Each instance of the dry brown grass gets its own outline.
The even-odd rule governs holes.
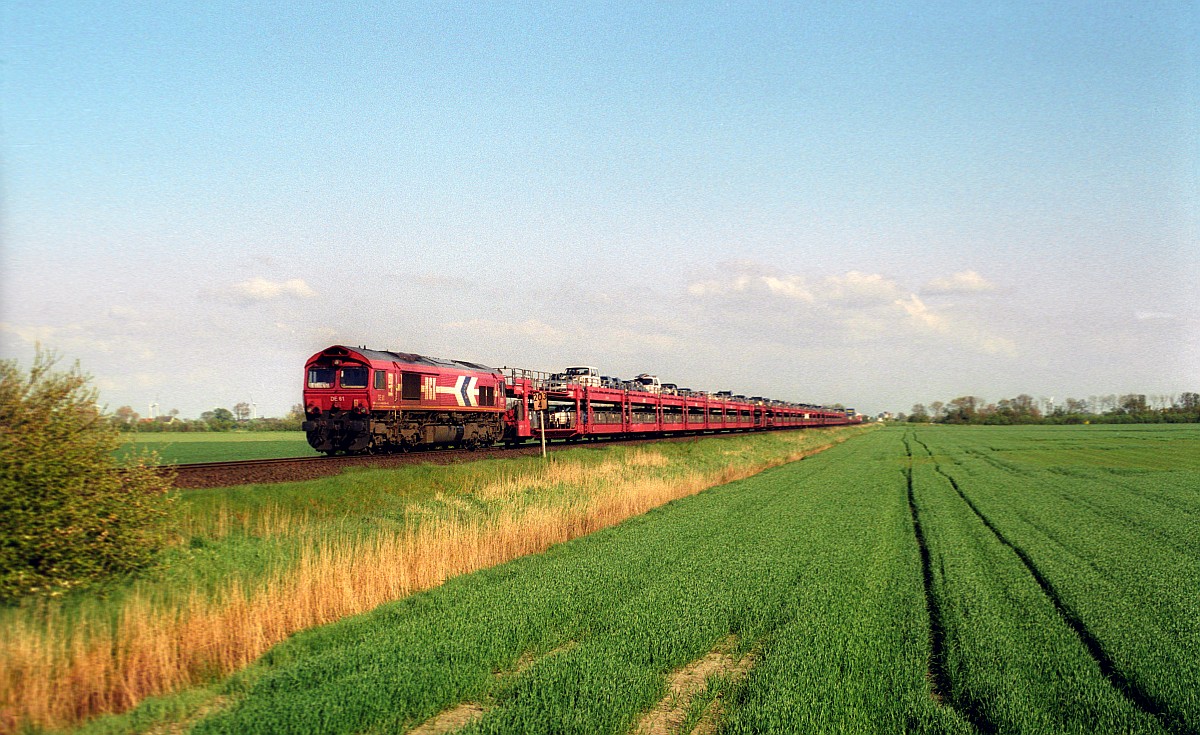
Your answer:
[[[292,633],[372,609],[379,605],[437,585],[452,576],[489,567],[607,527],[671,501],[828,448],[845,436],[829,437],[831,442],[751,467],[730,467],[704,475],[689,473],[666,479],[630,472],[630,466],[656,468],[669,461],[659,453],[643,450],[624,462],[605,462],[595,465],[549,464],[476,489],[481,495],[520,496],[535,488],[577,484],[589,488],[577,501],[554,505],[514,504],[509,511],[485,519],[424,521],[391,535],[316,545],[294,566],[253,591],[242,589],[236,579],[221,594],[207,598],[196,594],[177,608],[163,609],[136,595],[130,599],[116,623],[67,623],[51,614],[45,620],[10,626],[0,644],[0,732],[14,732],[25,722],[44,727],[62,727],[97,714],[126,711],[148,696],[177,690],[241,668]],[[281,533],[303,520],[270,514],[254,521],[229,514],[213,520],[209,532],[228,532],[235,527],[258,533]]]

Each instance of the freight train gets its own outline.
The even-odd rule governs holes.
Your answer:
[[[303,396],[306,415],[303,427],[312,448],[327,454],[383,453],[433,447],[461,447],[469,449],[501,443],[512,445],[538,439],[576,441],[618,437],[655,437],[843,425],[862,421],[852,409],[833,408],[736,395],[726,391],[711,394],[661,383],[655,375],[643,374],[627,381],[601,375],[591,366],[572,367],[555,374],[512,368],[497,369],[470,362],[432,358],[415,354],[336,345],[318,352],[307,361]]]

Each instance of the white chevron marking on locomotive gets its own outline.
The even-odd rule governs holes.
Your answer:
[[[458,376],[454,387],[444,386],[439,386],[435,389],[438,395],[453,395],[456,401],[459,406],[473,406],[477,405],[476,396],[477,377]]]

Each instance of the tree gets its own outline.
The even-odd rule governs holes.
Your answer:
[[[1012,399],[1012,406],[1015,414],[1022,417],[1040,418],[1041,413],[1037,406],[1036,400],[1029,394],[1021,394]]]
[[[972,396],[961,396],[950,401],[945,418],[946,423],[968,423],[974,421],[977,413],[982,402],[978,397]]]
[[[142,567],[166,541],[171,479],[156,472],[152,457],[143,456],[119,463],[113,452],[121,442],[117,427],[96,406],[97,395],[77,363],[67,372],[53,370],[57,357],[39,348],[26,376],[15,360],[0,361],[0,599],[75,587]]]
[[[227,409],[218,407],[211,411],[203,412],[200,417],[202,421],[209,425],[210,429],[216,431],[226,431],[232,428],[234,423],[234,415]]]
[[[1087,401],[1071,398],[1067,398],[1065,404],[1066,412],[1070,414],[1080,414],[1087,413]]]
[[[112,419],[118,426],[124,429],[132,429],[136,424],[141,416],[135,411],[129,405],[119,407],[114,413]]]
[[[929,420],[929,416],[924,404],[918,403],[913,405],[911,412],[908,417],[908,422],[915,423],[927,423]]]
[[[1119,404],[1119,409],[1128,414],[1140,413],[1147,410],[1147,402],[1145,394],[1129,394],[1121,396]]]
[[[932,420],[937,421],[941,419],[944,415],[945,409],[945,404],[940,401],[933,401],[929,407]]]
[[[301,430],[303,422],[307,419],[303,404],[295,404],[281,422],[280,429],[295,431]]]
[[[250,414],[250,407],[248,403],[244,402],[240,402],[234,405],[233,414],[237,422],[241,422],[247,420]]]

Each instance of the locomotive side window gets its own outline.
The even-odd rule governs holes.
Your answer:
[[[421,376],[416,373],[410,373],[406,372],[402,373],[401,396],[402,400],[408,400],[419,401],[421,398]]]
[[[386,379],[387,375],[386,371],[375,371],[374,376],[374,388],[377,390],[386,390]]]
[[[494,387],[480,386],[478,390],[478,405],[483,406],[490,406],[494,405]]]
[[[308,378],[308,388],[332,388],[335,376],[335,371],[331,368],[314,367],[309,369]]]
[[[341,372],[341,388],[366,388],[368,380],[368,369],[364,367],[352,367],[350,368],[344,368]]]

